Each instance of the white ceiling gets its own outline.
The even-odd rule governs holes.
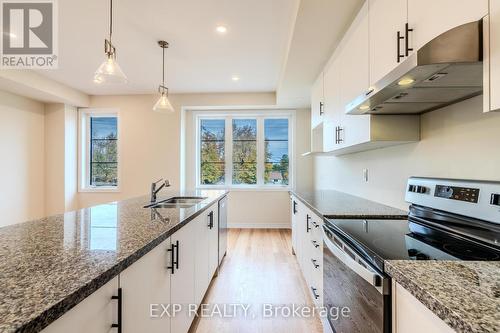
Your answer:
[[[282,71],[299,0],[114,0],[114,25],[113,42],[117,49],[117,60],[130,81],[127,85],[111,86],[98,85],[93,82],[93,73],[104,59],[103,43],[108,31],[109,1],[97,0],[59,0],[59,69],[40,72],[46,76],[92,95],[154,93],[161,80],[161,50],[157,45],[157,40],[165,39],[172,45],[167,51],[167,85],[174,93],[199,92],[260,92],[275,91]],[[223,36],[216,33],[214,28],[220,24],[227,26],[229,31]],[[232,75],[238,75],[241,79],[237,83],[231,80]]]
[[[310,91],[312,85],[338,45],[364,1],[360,0],[302,0],[300,4],[289,46],[287,61],[277,89],[277,103],[282,106],[303,107],[310,106]]]

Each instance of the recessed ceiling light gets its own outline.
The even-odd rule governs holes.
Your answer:
[[[216,31],[220,34],[224,34],[227,33],[227,27],[222,25],[220,25],[216,27]]]
[[[240,80],[240,77],[235,75],[233,77],[232,75],[232,80],[235,81],[235,82]]]
[[[415,80],[411,78],[407,78],[400,80],[397,84],[401,86],[408,85],[414,82]]]

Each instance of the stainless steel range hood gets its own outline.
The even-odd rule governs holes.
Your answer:
[[[347,114],[416,114],[431,111],[481,94],[483,89],[482,36],[482,21],[477,21],[459,26],[444,33],[434,39],[412,54],[397,67],[375,84],[367,94],[359,96],[345,107]]]

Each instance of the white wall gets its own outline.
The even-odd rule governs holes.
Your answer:
[[[75,107],[70,106],[63,104],[45,104],[45,215],[52,215],[70,211],[78,208],[77,191],[77,111]]]
[[[44,105],[29,99],[0,91],[0,154],[1,158],[0,169],[0,182],[1,186],[0,197],[0,226],[3,226],[37,218],[45,215],[44,188]]]
[[[45,137],[45,191],[44,196],[45,200],[46,214],[51,215],[58,213],[64,212],[65,208],[65,189],[64,184],[65,164],[64,155],[65,143],[64,138],[65,128],[64,105],[60,104],[47,104],[45,110],[45,128],[46,132]]]
[[[500,113],[482,114],[482,95],[421,116],[421,141],[417,143],[376,150],[338,157],[330,156],[315,156],[315,187],[319,189],[335,189],[404,209],[409,207],[404,201],[406,181],[409,176],[423,176],[491,180],[500,180]],[[369,168],[369,180],[366,184],[362,179],[362,168]]]

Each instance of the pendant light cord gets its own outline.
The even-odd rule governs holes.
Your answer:
[[[162,85],[165,86],[165,47],[162,47],[163,56],[162,67]]]
[[[110,44],[112,44],[111,42],[112,34],[113,18],[113,0],[110,0],[110,23],[109,36],[109,40]]]

